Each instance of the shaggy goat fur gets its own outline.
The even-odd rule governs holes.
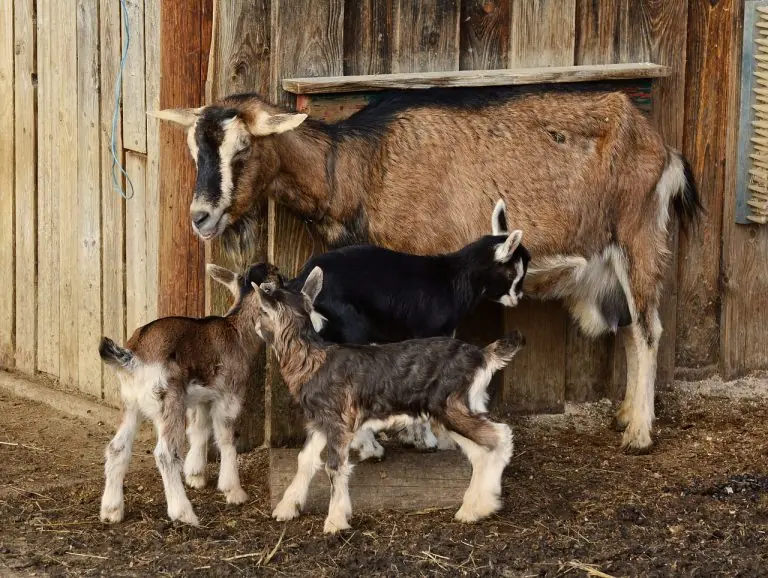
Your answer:
[[[628,451],[643,452],[651,447],[656,360],[661,328],[658,315],[659,296],[668,254],[667,241],[671,204],[683,222],[696,220],[702,209],[688,165],[679,153],[665,146],[659,134],[622,92],[544,92],[518,87],[507,89],[436,89],[384,95],[349,119],[330,125],[305,120],[306,115],[286,113],[253,95],[235,95],[203,109],[162,111],[159,116],[187,127],[191,151],[201,169],[191,207],[197,232],[204,237],[222,235],[230,248],[253,237],[253,225],[267,196],[310,222],[331,247],[368,242],[395,250],[426,255],[458,249],[484,233],[487,212],[498,197],[506,202],[510,222],[526,233],[526,245],[533,255],[527,292],[536,298],[562,299],[585,333],[591,336],[624,328],[628,373],[626,397],[618,413],[618,424],[625,428],[622,444]],[[626,310],[603,309],[604,302],[625,303]]]
[[[250,298],[260,304],[256,330],[273,348],[280,362],[281,373],[294,399],[301,405],[307,420],[309,437],[299,457],[297,474],[272,514],[278,521],[295,518],[305,501],[311,479],[321,464],[320,453],[327,446],[326,470],[330,479],[332,491],[324,532],[333,533],[348,528],[351,506],[348,490],[348,479],[352,468],[347,458],[356,431],[368,423],[383,427],[425,416],[446,429],[472,462],[472,478],[456,517],[458,521],[473,522],[500,509],[501,477],[514,449],[509,426],[488,420],[486,389],[494,372],[507,365],[524,343],[522,334],[515,332],[483,349],[448,337],[417,339],[382,345],[342,345],[326,343],[314,330],[311,321],[312,303],[322,287],[322,270],[318,266],[309,274],[301,294],[264,283]]]
[[[130,460],[132,444],[142,415],[155,424],[158,440],[155,452],[156,463],[163,480],[169,518],[197,526],[198,520],[188,499],[181,478],[184,443],[185,411],[187,415],[190,449],[183,464],[187,485],[196,488],[204,487],[209,438],[212,432],[222,457],[217,489],[225,493],[227,503],[241,504],[248,498],[241,486],[238,474],[234,425],[243,404],[246,385],[263,344],[255,332],[253,314],[241,306],[243,299],[254,290],[249,283],[240,283],[237,275],[220,267],[208,265],[209,274],[232,291],[236,301],[226,316],[199,319],[180,317],[161,318],[137,329],[124,348],[104,336],[99,347],[100,358],[115,369],[120,382],[123,405],[122,419],[117,433],[105,450],[105,484],[100,517],[103,522],[120,522],[124,516],[123,482]]]

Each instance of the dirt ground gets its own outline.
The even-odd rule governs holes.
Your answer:
[[[513,419],[516,452],[505,474],[504,510],[487,521],[469,527],[452,522],[453,511],[359,514],[352,518],[353,529],[338,537],[324,537],[322,516],[306,516],[287,524],[271,521],[266,483],[267,453],[262,450],[241,457],[242,478],[251,500],[243,507],[228,506],[213,488],[188,493],[204,526],[196,529],[167,521],[161,482],[153,463],[151,434],[144,431],[126,480],[126,521],[109,527],[98,522],[103,450],[115,425],[79,420],[34,403],[0,393],[0,576],[143,576],[147,575],[232,576],[272,575],[349,576],[481,575],[486,576],[680,576],[768,576],[768,380],[751,379],[734,382],[678,383],[658,396],[657,446],[648,456],[624,456],[617,451],[619,435],[609,430],[611,404],[607,402],[569,407],[566,415]]]

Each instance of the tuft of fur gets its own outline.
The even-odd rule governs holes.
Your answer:
[[[524,337],[520,331],[516,330],[511,333],[485,347],[483,351],[487,362],[493,372],[504,367],[511,361],[519,350],[524,347],[526,342]]]
[[[696,184],[692,168],[689,162],[684,156],[680,155],[680,158],[683,164],[685,185],[681,191],[673,197],[673,207],[683,230],[686,231],[696,227],[705,212]]]
[[[99,353],[102,360],[109,365],[121,368],[126,368],[130,366],[134,359],[134,355],[131,350],[121,347],[108,337],[102,337],[99,347]]]

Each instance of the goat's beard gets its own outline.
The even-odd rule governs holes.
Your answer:
[[[256,213],[246,213],[228,226],[221,235],[221,241],[225,254],[236,270],[243,272],[252,264],[266,260],[266,221],[260,211]]]

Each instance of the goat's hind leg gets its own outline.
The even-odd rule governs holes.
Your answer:
[[[208,443],[211,433],[210,408],[208,404],[200,404],[196,407],[192,408],[187,411],[188,422],[187,435],[189,439],[190,447],[184,462],[184,474],[187,485],[194,488],[201,489],[206,486],[206,472],[208,448]]]
[[[303,449],[299,452],[297,473],[289,486],[284,493],[282,498],[272,513],[272,517],[279,521],[284,521],[296,518],[305,504],[310,484],[315,474],[322,465],[321,454],[326,445],[326,436],[322,433],[309,427],[308,436]]]
[[[124,514],[124,503],[123,486],[125,475],[129,465],[133,443],[139,422],[138,408],[133,404],[124,408],[120,425],[116,434],[107,447],[105,453],[105,487],[101,502],[100,519],[104,522],[109,522],[113,523],[122,521]]]
[[[240,410],[240,401],[233,396],[227,396],[222,399],[216,401],[212,404],[211,413],[215,440],[220,452],[221,458],[218,482],[218,490],[225,494],[227,503],[234,504],[242,504],[247,500],[248,496],[241,486],[237,462],[237,453],[234,443],[234,424]]]

